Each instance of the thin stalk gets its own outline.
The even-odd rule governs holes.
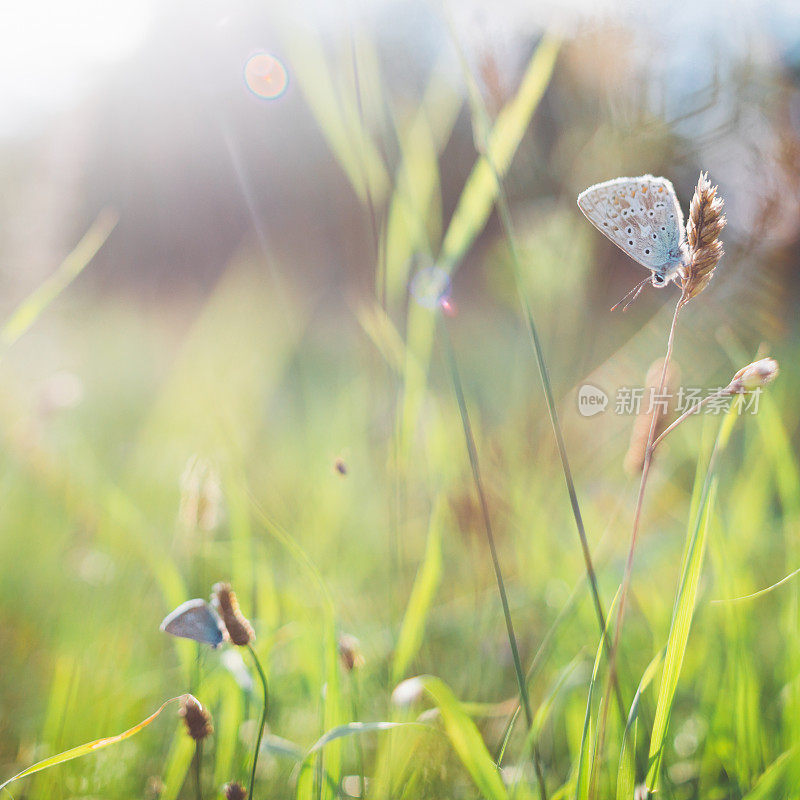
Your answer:
[[[644,454],[641,480],[634,515],[631,537],[621,589],[613,643],[609,656],[608,684],[616,681],[616,661],[623,623],[627,597],[630,586],[635,551],[642,513],[643,501],[653,457],[656,427],[659,416],[654,408]],[[684,296],[683,291],[673,313],[661,375],[658,388],[658,396],[663,395],[669,364],[672,354],[677,320]],[[608,704],[604,697],[596,750],[598,757],[602,757],[607,720]],[[590,797],[595,794],[593,785]]]
[[[589,582],[600,632],[607,654],[610,660],[611,647],[608,637],[605,612],[601,597],[568,457],[540,337],[524,287],[521,262],[511,216],[502,178],[492,157],[489,135],[491,121],[485,104],[479,93],[471,89],[474,85],[470,66],[448,14],[447,20],[453,42],[463,71],[469,78],[467,82],[470,93],[470,103],[473,119],[473,135],[482,139],[475,143],[493,174],[497,187],[496,208],[510,248],[512,270],[520,304],[527,326],[536,359],[548,411],[559,454],[561,465],[580,542],[585,569]],[[624,725],[627,716],[626,708],[615,674],[613,686],[620,718]]]
[[[644,496],[651,466],[654,447],[655,433],[658,417],[654,410],[652,417],[646,445],[639,491],[634,516],[631,538],[623,579],[618,616],[616,622],[610,669],[614,671],[614,662],[619,643],[627,597],[630,585],[635,550],[641,518]],[[669,363],[671,358],[678,315],[681,307],[682,296],[676,305],[673,315],[668,338],[667,347],[659,383],[658,394],[662,394],[665,386]]]
[[[202,741],[197,740],[194,757],[194,770],[195,778],[196,796],[197,800],[202,800],[201,766],[202,756]]]
[[[698,413],[703,406],[712,400],[731,395],[731,391],[725,387],[699,401],[688,409],[662,432],[653,442],[652,449],[654,452],[658,445],[666,436],[689,416]]]
[[[521,702],[526,718],[528,729],[532,728],[533,718],[524,672],[522,666],[512,620],[505,586],[494,537],[491,520],[480,471],[476,447],[454,350],[449,333],[443,325],[446,356],[457,400],[466,442],[473,479],[479,499],[483,521],[504,616],[509,644],[511,649]],[[538,748],[534,744],[533,751],[533,758],[541,799],[546,800],[547,794]]]
[[[247,648],[250,652],[261,682],[263,691],[263,707],[257,736],[253,756],[253,762],[249,786],[248,799],[253,800],[253,791],[255,780],[256,770],[268,709],[268,686],[266,677],[259,660],[251,644],[247,644]]]
[[[610,660],[612,650],[607,631],[605,610],[600,595],[598,583],[564,440],[542,344],[524,286],[521,263],[508,202],[501,178],[486,148],[485,157],[491,168],[498,186],[497,209],[510,249],[512,269],[519,299],[533,347],[559,456],[582,552],[586,574],[589,582],[594,608],[607,656]],[[615,673],[612,685],[620,717],[624,724],[627,715],[618,680]]]
[[[375,250],[376,262],[379,268],[380,280],[379,298],[382,308],[386,311],[387,293],[387,278],[385,268],[381,269],[380,250],[380,238],[375,205],[370,184],[370,176],[365,160],[362,165],[366,201],[368,209],[373,243]],[[350,55],[353,73],[353,79],[358,117],[362,136],[367,136],[356,48],[352,19],[349,33],[350,45]]]
[[[360,735],[356,736],[355,740],[357,757],[359,774],[360,798],[364,799],[366,796],[366,784],[363,747]],[[358,679],[355,672],[351,672],[351,696],[353,721],[359,720],[359,698]]]

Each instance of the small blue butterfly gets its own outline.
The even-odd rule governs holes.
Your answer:
[[[160,626],[161,630],[174,636],[189,639],[216,647],[222,643],[224,637],[221,628],[221,622],[218,616],[211,606],[204,599],[192,599],[183,603],[165,617]]]
[[[688,259],[685,238],[683,214],[671,182],[663,177],[643,176],[631,178],[619,178],[591,186],[578,196],[578,205],[589,221],[602,233],[635,260],[651,271],[650,279],[654,287],[661,288],[681,277],[681,269],[686,266]]]

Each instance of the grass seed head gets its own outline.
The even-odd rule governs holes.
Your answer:
[[[197,742],[201,741],[209,736],[213,733],[213,727],[210,714],[194,696],[190,694],[185,694],[181,701],[179,713],[183,720],[189,736]]]
[[[403,681],[396,686],[391,695],[391,702],[397,707],[406,708],[416,703],[421,699],[424,692],[424,685],[422,681],[419,677],[413,677]]]
[[[744,367],[737,372],[726,389],[729,394],[742,394],[763,388],[774,380],[779,373],[779,367],[777,361],[771,358],[763,358]]]
[[[351,672],[355,669],[363,667],[365,662],[358,639],[351,635],[347,634],[340,635],[338,643],[338,648],[341,660],[344,667],[347,672]]]
[[[238,646],[246,646],[255,640],[254,630],[249,622],[240,611],[236,595],[229,583],[216,583],[213,588],[213,602],[221,617],[230,642]]]
[[[711,281],[716,266],[724,254],[723,245],[719,237],[726,224],[726,218],[722,211],[724,203],[723,199],[717,195],[717,186],[712,186],[706,173],[701,173],[690,206],[690,212],[687,224],[687,238],[689,258],[688,265],[683,269],[684,285],[682,305],[702,292]]]
[[[218,473],[211,462],[195,455],[189,459],[181,476],[180,484],[181,490],[179,517],[182,525],[188,530],[213,531],[219,524],[221,516],[222,498],[222,489]]]
[[[232,782],[225,785],[224,790],[223,789],[226,800],[244,800],[247,796],[247,790],[242,785],[237,782]]]

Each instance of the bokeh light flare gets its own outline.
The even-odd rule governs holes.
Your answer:
[[[276,99],[283,95],[288,85],[288,73],[282,62],[276,57],[267,53],[261,52],[250,57],[246,63],[244,71],[246,84],[252,93],[261,98],[272,100]]]

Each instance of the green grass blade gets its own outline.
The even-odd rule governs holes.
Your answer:
[[[218,699],[214,715],[214,779],[216,785],[221,785],[230,780],[233,774],[236,752],[239,741],[239,727],[245,715],[244,693],[230,678],[220,682]]]
[[[45,309],[60,295],[91,261],[109,237],[118,221],[118,215],[114,211],[106,209],[100,213],[80,241],[55,272],[29,295],[18,307],[0,330],[0,344],[4,348],[10,347],[33,325]]]
[[[534,714],[533,723],[527,734],[522,751],[522,758],[529,758],[535,751],[540,736],[555,707],[556,702],[570,685],[569,679],[575,675],[577,669],[584,659],[584,654],[580,653],[560,671]],[[508,725],[497,758],[499,768],[509,742],[512,725]],[[520,800],[520,787],[516,786],[512,796],[514,800]],[[518,716],[522,707],[518,706],[511,720],[514,721]]]
[[[560,46],[557,40],[546,36],[540,42],[528,64],[519,88],[511,101],[501,110],[493,127],[488,136],[488,155],[479,156],[467,180],[447,230],[440,254],[442,267],[452,269],[456,267],[485,225],[499,190],[496,178],[505,176],[532,117],[550,81]]]
[[[464,55],[456,40],[463,74],[468,86],[474,135],[480,148],[484,148],[484,164],[491,173],[498,212],[510,250],[512,270],[522,310],[529,333],[558,450],[567,491],[581,546],[587,577],[589,581],[600,631],[606,630],[605,614],[574,482],[541,340],[531,307],[527,297],[522,262],[514,230],[510,209],[503,184],[503,179],[508,165],[496,160],[497,153],[493,145],[495,133],[500,129],[503,118],[502,112],[491,134],[484,133],[488,128],[488,114],[480,92]],[[549,65],[547,81],[541,88],[542,94],[552,74],[559,46],[545,37],[538,47],[549,46],[543,57],[545,65]],[[620,718],[624,720],[624,704],[616,672],[612,673],[614,694]],[[536,86],[533,76],[536,72],[533,64],[539,53],[538,49],[530,63],[527,75]],[[610,651],[610,643],[607,639],[606,648]],[[504,111],[509,110],[513,102]]]
[[[305,755],[304,751],[300,746],[295,743],[277,736],[266,734],[262,741],[261,752],[298,762],[302,761]]]
[[[534,713],[534,718],[529,737],[538,737],[541,733],[551,714],[557,700],[568,683],[569,679],[573,677],[584,656],[580,654],[559,671],[548,692]]]
[[[398,638],[392,668],[392,682],[396,684],[401,680],[405,671],[418,652],[423,639],[427,618],[436,592],[441,581],[442,563],[441,540],[447,509],[446,501],[440,496],[435,502],[431,515],[425,554],[414,583],[405,613]]]
[[[768,767],[760,777],[753,789],[744,796],[741,800],[774,800],[785,797],[797,797],[798,778],[800,778],[800,746],[796,746],[782,754]]]
[[[597,650],[592,673],[589,685],[586,709],[579,751],[579,759],[577,769],[577,775],[576,796],[577,800],[584,800],[588,797],[593,765],[591,754],[594,748],[594,727],[592,719],[593,715],[594,693],[599,671],[600,664],[605,648],[605,640],[608,633],[608,627],[613,616],[614,609],[620,594],[619,588],[610,607],[606,622],[606,629],[601,635]]]
[[[321,736],[309,750],[305,753],[292,743],[277,738],[277,744],[270,745],[267,749],[273,754],[298,761],[293,773],[297,778],[296,798],[314,797],[314,775],[311,769],[310,758],[321,751],[327,744],[345,737],[371,732],[389,730],[399,727],[408,727],[429,728],[422,723],[406,722],[387,722],[381,721],[370,723],[352,722],[337,727]],[[323,769],[321,776],[328,791],[340,797],[342,793],[327,771]]]
[[[433,68],[430,80],[419,108],[410,123],[399,120],[395,123],[401,154],[401,162],[397,170],[395,188],[389,205],[386,232],[386,279],[388,300],[391,304],[404,299],[413,253],[430,253],[433,242],[438,246],[441,235],[441,208],[439,158],[453,131],[462,103],[461,95],[453,88],[445,67],[443,63]]]
[[[447,230],[439,255],[439,262],[442,268],[453,271],[484,227],[499,191],[497,177],[505,175],[533,114],[551,78],[559,46],[555,40],[546,37],[539,44],[528,65],[520,87],[515,96],[501,111],[489,136],[488,150],[490,158],[479,156],[465,184]],[[435,326],[435,316],[412,302],[409,306],[407,328],[408,334],[400,444],[400,453],[404,460],[408,458],[410,441],[414,433],[423,402]]]
[[[66,720],[70,719],[80,678],[80,666],[76,657],[59,654],[55,659],[51,684],[48,696],[46,716],[39,737],[42,742],[47,742],[49,747],[56,749],[62,747]],[[38,774],[31,781],[30,792],[31,796],[48,796],[58,791],[53,773]]]
[[[762,589],[741,596],[712,601],[713,604],[733,603],[737,603],[756,599],[766,595],[790,581],[800,573],[800,567],[782,578],[778,581]]]
[[[594,746],[595,733],[594,728],[593,717],[591,714],[591,707],[587,705],[587,713],[585,719],[581,742],[577,772],[576,795],[577,800],[587,800],[591,783],[592,764],[591,751]]]
[[[796,520],[800,515],[800,466],[792,440],[781,419],[774,398],[769,395],[763,395],[759,398],[761,403],[759,413],[755,415],[766,451],[772,462],[780,499],[785,511],[785,517],[789,520]]]
[[[196,749],[195,743],[186,733],[186,728],[182,724],[176,727],[165,763],[163,778],[163,790],[158,800],[176,800],[180,795],[190,769]]]
[[[318,590],[320,596],[323,614],[323,664],[325,685],[324,704],[324,729],[332,729],[343,722],[340,677],[340,669],[336,630],[335,606],[321,574],[314,563],[293,537],[265,512],[251,495],[252,510],[255,516],[269,534],[285,548],[310,577]],[[329,776],[333,786],[338,786],[340,775],[340,750],[335,745],[326,752],[326,762],[324,770]],[[330,795],[330,784],[323,786],[325,798]]]
[[[641,697],[648,687],[662,664],[665,656],[665,649],[662,649],[652,660],[645,670],[633,699],[624,732],[618,769],[616,800],[630,800],[634,797],[636,764],[635,760],[638,723],[639,705]]]
[[[475,724],[467,714],[448,686],[438,678],[427,676],[420,678],[426,691],[434,701],[442,716],[446,734],[454,750],[469,773],[484,798],[488,800],[508,800],[508,794],[498,771]]]
[[[407,355],[405,343],[391,319],[379,305],[375,304],[362,306],[358,312],[358,320],[362,328],[385,360],[388,366],[398,374],[402,374]]]
[[[687,531],[687,541],[670,630],[667,642],[664,669],[660,684],[649,752],[649,770],[646,785],[653,791],[657,791],[660,781],[660,768],[673,700],[683,662],[695,608],[704,558],[707,533],[716,490],[716,481],[714,473],[717,457],[725,448],[737,416],[738,404],[734,403],[722,423],[705,475],[697,512]]]
[[[141,722],[129,729],[119,734],[113,736],[95,740],[65,751],[42,760],[22,771],[0,784],[0,791],[11,783],[22,778],[60,764],[89,754],[132,737],[153,722],[168,705],[181,699],[183,695],[168,700],[149,716]]]
[[[389,189],[389,177],[377,148],[365,129],[359,122],[359,114],[356,99],[352,91],[343,91],[337,85],[334,77],[340,71],[332,66],[330,58],[326,58],[326,49],[320,36],[309,25],[297,26],[286,20],[281,26],[293,76],[297,82],[319,127],[339,165],[347,177],[360,200],[366,204],[370,192],[375,203],[382,203]]]
[[[426,727],[423,723],[409,722],[378,721],[376,722],[353,722],[338,726],[332,730],[327,732],[316,741],[308,751],[308,755],[317,752],[331,742],[345,737],[378,731],[383,731],[401,727],[413,726],[422,727]]]

